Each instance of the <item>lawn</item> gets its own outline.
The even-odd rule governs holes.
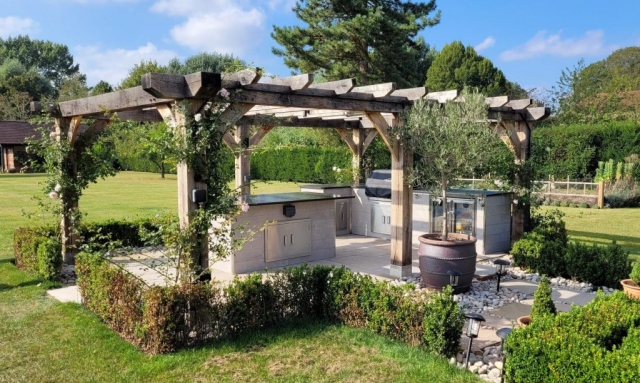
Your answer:
[[[561,207],[554,207],[565,214],[564,218],[570,239],[591,244],[608,244],[615,240],[620,245],[626,250],[630,252],[631,258],[636,259],[640,258],[640,209],[636,208],[612,209],[592,209]],[[542,207],[543,210],[553,209],[551,207]]]
[[[413,382],[420,381],[443,382],[478,382],[474,375],[451,366],[443,359],[363,330],[357,330],[325,323],[292,324],[279,328],[168,355],[149,357],[135,349],[78,304],[59,303],[45,296],[46,285],[16,269],[12,262],[11,238],[13,230],[18,226],[56,220],[39,214],[29,221],[20,211],[35,212],[37,203],[30,198],[41,193],[39,184],[45,177],[37,175],[0,175],[0,187],[2,199],[0,206],[0,284],[0,382],[47,382],[70,381],[109,382],[166,381],[327,382],[342,381],[365,382]],[[128,172],[90,186],[80,201],[81,209],[87,213],[86,220],[91,221],[126,217],[147,216],[176,210],[176,179],[161,179],[154,174]],[[256,193],[299,190],[294,183],[257,184]]]

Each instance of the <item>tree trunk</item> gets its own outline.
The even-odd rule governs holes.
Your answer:
[[[164,161],[162,161],[160,167],[161,174],[161,178],[164,179],[165,177],[165,165]]]
[[[443,216],[442,239],[443,241],[448,239],[448,216],[447,193],[447,184],[445,179],[443,179],[442,182],[442,198]]]

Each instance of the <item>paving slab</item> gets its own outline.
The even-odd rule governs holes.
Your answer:
[[[494,331],[504,327],[511,328],[516,327],[516,319],[509,319],[493,314],[493,310],[491,314],[484,314],[485,322],[483,322],[483,326],[493,329]]]
[[[47,290],[46,294],[50,296],[61,302],[68,302],[81,303],[81,298],[77,285],[55,289]]]
[[[501,343],[501,339],[497,336],[495,330],[481,328],[479,332],[478,337],[473,340],[471,348],[472,352],[481,352],[487,347],[498,345]],[[460,339],[460,345],[462,349],[466,350],[468,346],[469,339],[466,335],[466,329],[467,328],[463,329],[463,334]]]
[[[507,287],[513,290],[517,290],[523,293],[530,294],[534,294],[537,289],[538,284],[533,282],[520,279],[513,279],[506,281],[501,281],[501,287]]]
[[[584,293],[576,291],[565,289],[554,289],[552,295],[552,300],[568,304],[575,304],[581,306],[585,305],[590,302],[594,299],[596,295],[591,293]]]
[[[496,269],[494,266],[488,265],[476,264],[476,266],[475,277],[480,280],[485,280],[493,277],[496,273]]]
[[[518,317],[522,316],[529,315],[531,311],[531,305],[522,303],[515,302],[501,307],[491,311],[493,315],[502,317],[515,322]]]
[[[493,261],[494,259],[505,258],[506,258],[510,255],[506,253],[495,253],[491,254],[478,254],[477,256],[477,260],[478,262],[483,261]]]

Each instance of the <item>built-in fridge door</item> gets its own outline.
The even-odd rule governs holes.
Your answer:
[[[475,201],[471,199],[451,199],[450,204],[451,208],[450,221],[450,232],[475,236]]]
[[[475,201],[471,199],[448,198],[446,205],[435,199],[432,205],[432,218],[431,233],[442,233],[443,211],[445,205],[448,210],[448,229],[450,233],[455,233],[475,235]]]

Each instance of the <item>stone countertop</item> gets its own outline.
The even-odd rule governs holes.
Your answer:
[[[304,185],[300,185],[301,190],[302,189],[329,189],[346,188],[350,188],[353,186],[350,184],[306,184]],[[364,184],[361,185],[364,187]]]
[[[243,200],[247,202],[251,206],[278,204],[308,202],[328,200],[345,199],[355,198],[354,196],[335,194],[322,193],[302,192],[291,192],[289,193],[282,193],[266,194],[243,196]]]

